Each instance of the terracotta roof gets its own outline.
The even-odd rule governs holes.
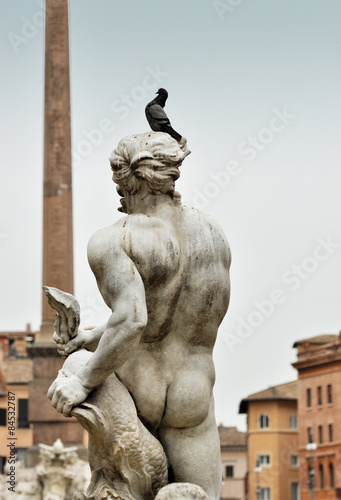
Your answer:
[[[27,336],[33,336],[37,335],[38,332],[26,331],[1,331],[0,334],[0,338],[12,338],[16,337],[23,338]]]
[[[247,434],[244,432],[238,431],[236,427],[225,427],[220,425],[218,428],[220,441],[220,445],[226,447],[245,447],[246,450],[246,444]]]
[[[304,345],[306,343],[310,344],[321,345],[329,343],[336,341],[339,337],[339,335],[335,334],[320,334],[320,335],[300,340],[295,342],[293,346],[294,348],[300,345]]]
[[[33,380],[33,363],[32,359],[24,358],[26,359],[18,358],[8,358],[0,362],[0,368],[7,383],[8,384],[27,384]]]
[[[276,386],[274,386],[259,392],[250,395],[246,398],[241,401],[239,409],[239,413],[247,413],[247,407],[249,401],[274,400],[297,400],[298,396],[297,389],[297,381],[287,383]]]
[[[17,331],[18,330],[12,331],[0,331],[0,338],[11,338],[22,337],[31,336],[35,336],[40,332],[35,331],[32,331],[30,322],[26,324],[26,328],[25,330]]]

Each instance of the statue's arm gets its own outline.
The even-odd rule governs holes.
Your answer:
[[[78,329],[77,335],[66,343],[62,343],[59,341],[60,337],[58,330],[58,327],[53,337],[56,342],[58,347],[58,351],[61,356],[66,357],[78,349],[83,348],[91,352],[95,351],[97,347],[101,337],[105,331],[107,323],[106,323],[98,327],[93,328],[92,330],[86,330]]]
[[[109,249],[107,243],[96,240],[90,243],[88,256],[90,265],[95,274],[100,290],[106,302],[112,308],[112,313],[102,332],[100,327],[98,331],[99,342],[97,348],[83,367],[77,370],[77,374],[70,374],[68,370],[61,370],[57,378],[50,387],[48,394],[52,404],[58,411],[69,417],[72,408],[82,403],[90,392],[104,381],[110,374],[121,366],[132,354],[138,345],[143,331],[147,323],[147,312],[144,285],[142,279],[133,262],[124,251],[119,243],[117,250],[111,243]]]
[[[110,247],[108,250],[108,242],[101,241],[101,230],[90,239],[88,247],[88,255],[89,263],[96,277],[99,288],[108,306],[112,308],[112,303],[114,299],[116,309],[120,300],[119,296],[115,297],[115,292],[117,289],[117,282],[121,279],[120,287],[127,287],[131,286],[137,288],[137,283],[129,285],[129,277],[124,278],[124,268],[120,267],[122,259],[127,261],[127,271],[133,269],[137,274],[137,271],[134,264],[121,248],[117,248],[115,259]],[[78,329],[77,335],[65,343],[60,344],[60,331],[55,332],[54,339],[57,343],[59,347],[59,353],[65,357],[82,347],[93,353],[97,348],[102,336],[107,329],[108,322],[90,330]],[[120,241],[118,237],[116,244]],[[143,292],[144,297],[144,288],[142,283]],[[112,247],[113,242],[109,241]],[[138,283],[138,288],[142,284]],[[107,271],[111,268],[111,272]]]
[[[139,344],[142,333],[147,323],[147,313],[144,284],[140,275],[134,263],[122,248],[120,239],[110,239],[110,244],[95,236],[89,241],[88,252],[88,257],[90,265],[96,277],[99,288],[106,302],[112,308],[112,313],[102,332],[99,328],[97,336],[99,340],[96,350],[80,375],[83,385],[91,390],[99,385],[111,373],[120,367],[131,355]]]
[[[102,336],[106,328],[107,323],[104,323],[104,324],[91,330],[89,335],[86,339],[84,343],[84,347],[89,351],[93,352],[95,351]]]

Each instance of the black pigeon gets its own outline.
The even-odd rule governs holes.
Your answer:
[[[173,129],[169,120],[163,108],[164,108],[166,101],[168,97],[168,93],[165,89],[161,88],[156,92],[158,94],[156,98],[146,105],[145,111],[146,117],[152,130],[157,131],[166,132],[179,142],[183,137]]]

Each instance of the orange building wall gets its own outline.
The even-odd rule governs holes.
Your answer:
[[[15,426],[15,435],[16,441],[16,448],[27,448],[33,445],[33,434],[32,423],[29,428],[19,428],[18,423],[19,410],[18,405],[18,399],[28,399],[29,394],[27,384],[24,385],[8,385],[7,387],[8,391],[15,394],[15,411],[16,415]],[[9,442],[8,438],[11,437],[8,432],[7,424],[6,427],[0,426],[0,455],[5,456],[7,460],[9,456],[9,448],[7,445]],[[8,399],[7,395],[0,398],[0,408],[4,408],[8,410]],[[7,412],[7,418],[8,416],[8,411]]]
[[[299,382],[298,386],[299,396],[299,406],[300,434],[299,439],[300,461],[301,493],[301,500],[311,500],[311,493],[306,483],[309,479],[308,474],[308,469],[310,452],[305,449],[308,442],[308,427],[312,427],[314,441],[317,445],[317,449],[314,453],[315,487],[315,500],[335,500],[341,498],[341,372],[341,363],[321,365],[307,370],[302,370],[299,374]],[[330,488],[329,463],[333,464],[334,468],[335,488]],[[332,391],[333,401],[329,405],[327,401],[327,385],[332,384]],[[320,480],[319,467],[320,463],[324,469],[324,488],[320,489]],[[322,389],[322,405],[318,406],[317,389],[320,385]],[[329,442],[328,424],[333,424],[333,441]],[[307,408],[307,388],[311,388],[311,407]],[[318,426],[323,427],[323,444],[319,443]]]
[[[259,475],[259,481],[260,487],[267,487],[271,489],[271,500],[290,500],[291,496],[291,482],[299,483],[299,468],[290,466],[291,455],[298,455],[298,433],[297,429],[290,429],[290,416],[297,413],[297,405],[295,401],[286,401],[272,400],[270,401],[248,401],[248,436],[249,500],[257,500],[256,490],[257,486],[257,475],[254,471],[257,461],[257,455],[270,455],[270,466],[262,465],[262,471]],[[262,413],[268,414],[270,419],[270,427],[262,430],[259,426],[259,418]]]

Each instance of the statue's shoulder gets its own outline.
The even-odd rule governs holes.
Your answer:
[[[221,227],[217,220],[210,215],[206,213],[200,211],[192,207],[183,206],[183,210],[184,214],[187,219],[192,221],[192,223],[202,227],[204,226],[211,229],[211,230],[216,231],[223,235],[225,239],[225,236]]]
[[[87,248],[88,260],[91,267],[92,268],[100,266],[106,263],[109,255],[116,254],[120,251],[120,242],[124,229],[124,220],[128,217],[124,217],[112,225],[99,229],[90,237]]]
[[[109,268],[116,272],[116,267],[122,265],[122,256],[130,259],[134,262],[137,260],[141,262],[157,251],[161,256],[162,252],[162,242],[171,238],[171,229],[167,223],[158,217],[153,217],[142,214],[130,214],[120,219],[114,224],[96,231],[91,237],[89,241],[87,251],[89,264],[97,279],[99,279],[104,273],[108,272]],[[176,247],[176,242],[175,240],[172,247]]]
[[[88,252],[98,252],[105,251],[115,235],[119,236],[120,228],[114,224],[107,227],[102,228],[93,233],[89,240],[88,245]]]
[[[229,264],[231,261],[231,251],[225,234],[220,224],[215,218],[208,214],[200,211],[194,208],[184,206],[183,208],[184,214],[187,219],[189,225],[191,226],[194,233],[199,234],[205,239],[209,235],[209,241],[213,237],[216,249],[220,251],[222,256],[226,258]]]
[[[127,248],[126,247],[127,239],[130,239],[132,234],[136,237],[140,232],[142,236],[146,236],[142,232],[146,229],[154,229],[163,225],[162,221],[156,218],[141,214],[131,214],[123,217],[113,224],[98,230],[91,236],[88,245],[88,256],[89,260],[99,260],[107,257],[109,251],[111,255]]]

